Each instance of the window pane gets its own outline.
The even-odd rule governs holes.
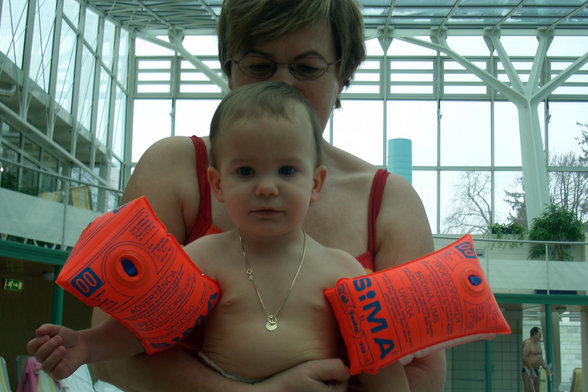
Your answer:
[[[447,36],[447,42],[449,47],[462,56],[489,56],[489,50],[482,36]]]
[[[170,136],[171,132],[171,123],[170,119],[171,107],[171,100],[134,100],[133,130],[132,161],[137,162],[141,156],[149,146],[158,140]]]
[[[27,15],[28,1],[22,0],[15,0],[11,1],[2,1],[2,13],[0,23],[0,51],[3,53],[20,68],[22,67],[25,32]]]
[[[73,93],[75,58],[77,43],[76,34],[70,27],[68,24],[63,24],[62,26],[59,50],[60,50],[58,64],[56,90],[56,100],[67,112],[71,113],[71,109]]]
[[[99,17],[94,11],[89,8],[86,8],[86,13],[84,33],[84,38],[90,47],[95,51],[96,49],[98,34]]]
[[[494,193],[495,201],[495,206],[494,223],[507,223],[511,221],[510,216],[521,219],[526,222],[526,215],[521,215],[521,211],[512,205],[514,203],[524,203],[523,195],[522,176],[522,172],[518,171],[514,172],[495,172],[495,189]],[[524,207],[522,204],[516,204],[519,206]]]
[[[64,3],[63,10],[63,14],[70,20],[73,25],[73,26],[78,27],[79,17],[79,2],[78,2],[74,0],[65,0]]]
[[[165,55],[173,55],[174,53],[172,50],[165,48],[145,40],[136,37],[135,44],[135,52],[136,56],[142,56]]]
[[[494,137],[495,149],[495,165],[500,166],[522,166],[518,115],[517,110],[515,105],[509,102],[495,102],[495,115],[494,119],[495,123]]]
[[[115,25],[111,22],[109,20],[105,20],[104,29],[104,33],[102,49],[102,60],[106,67],[110,70],[112,69],[112,65],[114,49],[115,39]]]
[[[120,35],[119,51],[118,64],[118,68],[117,79],[123,86],[125,89],[127,86],[127,82],[129,54],[129,33],[125,30],[121,28]]]
[[[220,102],[219,100],[178,100],[176,103],[176,126],[175,135],[182,136],[190,136],[195,135],[200,137],[209,135],[210,124],[213,115]]]
[[[371,56],[382,56],[383,54],[382,46],[377,38],[373,38],[373,39],[368,40],[365,42],[366,50],[366,55]]]
[[[441,233],[452,233],[456,234],[475,233],[484,233],[491,222],[491,196],[490,173],[482,171],[452,171],[450,172],[441,172]]]
[[[80,77],[80,87],[78,103],[78,121],[88,130],[90,130],[92,103],[93,88],[95,71],[95,58],[89,50],[84,45],[83,49],[82,60],[82,67]]]
[[[501,36],[500,41],[506,52],[510,56],[535,56],[538,43],[537,38],[534,36]]]
[[[357,101],[345,100],[342,104],[344,110],[335,110],[333,118],[334,131],[333,140],[333,145],[350,153],[375,165],[384,165],[383,152],[383,126],[382,122],[383,116],[383,106],[381,101]]]
[[[585,54],[588,47],[588,36],[555,36],[548,50],[547,55],[550,56],[581,56]]]
[[[441,106],[441,164],[445,166],[465,166],[490,165],[490,118],[489,111],[490,107],[488,102],[464,102],[442,101]]]
[[[106,146],[108,133],[107,132],[108,127],[110,94],[111,88],[110,90],[111,78],[107,71],[101,67],[100,82],[98,102],[98,106],[96,115],[97,119],[96,124],[96,134],[97,140]]]
[[[582,127],[577,123],[584,124],[588,124],[588,102],[551,102],[549,108],[550,112],[549,131],[549,151],[551,156],[565,154],[571,152],[577,155],[581,154],[581,150],[577,140],[581,135]]]
[[[434,234],[438,234],[437,225],[437,173],[432,171],[413,171],[412,176],[413,183],[412,184],[422,201],[426,212],[431,229]]]
[[[35,19],[33,37],[33,49],[31,52],[31,60],[29,76],[47,93],[49,90],[49,80],[51,64],[53,41],[53,35],[56,1],[45,0],[45,1],[36,1]]]
[[[388,51],[388,56],[406,56],[413,55],[418,56],[423,55],[436,56],[436,51],[417,45],[410,43],[405,42],[399,39],[393,39]],[[430,37],[414,37],[425,41],[430,42]]]
[[[406,138],[412,140],[412,162],[413,166],[435,166],[437,162],[437,115],[436,102],[432,101],[388,101],[387,132],[387,138]]]
[[[126,100],[127,98],[123,91],[117,86],[116,91],[114,111],[113,140],[112,147],[113,153],[121,159],[124,159],[125,134],[126,120]]]
[[[216,56],[218,52],[218,41],[216,35],[206,36],[194,36],[186,35],[181,45],[189,52],[193,55],[197,56],[202,55],[212,55]]]

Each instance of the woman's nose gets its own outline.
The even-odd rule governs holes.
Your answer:
[[[293,86],[297,80],[291,73],[289,69],[289,64],[278,64],[275,72],[269,80],[277,81]]]

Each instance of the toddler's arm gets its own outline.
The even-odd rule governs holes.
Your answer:
[[[83,364],[131,356],[143,352],[144,348],[138,338],[122,324],[112,318],[95,327],[80,331],[76,331],[66,327],[50,324],[44,324],[35,331],[36,337],[29,341],[26,347],[28,352],[34,355],[38,361],[42,364],[42,368],[54,378],[58,380],[68,377],[76,371]]]

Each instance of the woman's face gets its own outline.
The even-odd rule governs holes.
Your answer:
[[[289,63],[306,55],[319,55],[329,63],[337,61],[333,37],[327,23],[321,23],[301,28],[288,33],[277,39],[257,44],[248,51],[264,55],[277,63]],[[282,82],[290,85],[300,91],[310,102],[318,113],[321,125],[324,129],[328,121],[337,97],[342,92],[343,84],[337,78],[337,65],[328,66],[327,72],[316,80],[297,80],[290,72],[287,66],[279,66],[274,74],[268,79]],[[231,75],[229,79],[229,86],[232,90],[248,83],[261,81],[257,79],[253,79],[244,75],[236,64],[231,63]],[[236,60],[240,60],[246,53],[235,54]]]

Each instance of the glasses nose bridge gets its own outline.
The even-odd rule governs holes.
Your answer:
[[[272,79],[277,80],[283,82],[287,84],[291,84],[294,80],[298,80],[298,79],[294,71],[294,67],[291,63],[281,62],[274,62],[275,66],[273,72],[271,76]],[[281,71],[279,70],[285,68],[285,69]]]

